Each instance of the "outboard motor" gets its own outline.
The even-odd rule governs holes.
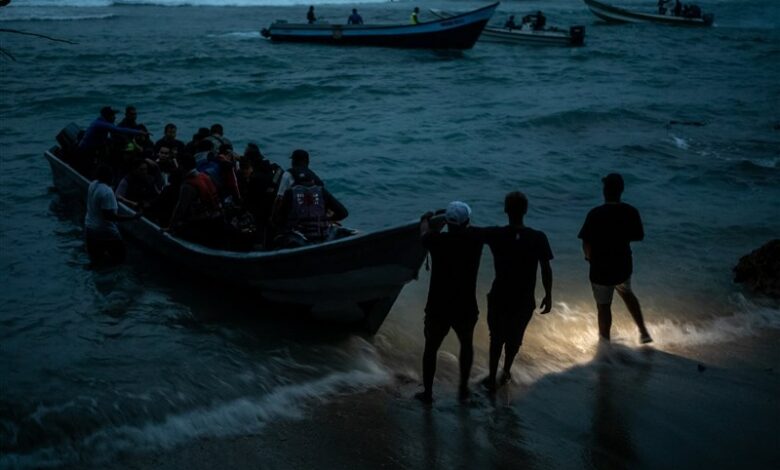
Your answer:
[[[56,135],[56,139],[60,148],[60,152],[59,156],[69,160],[76,155],[79,143],[85,132],[75,123],[70,123]]]
[[[584,44],[585,30],[585,26],[571,26],[569,29],[570,36],[572,45],[581,46]]]

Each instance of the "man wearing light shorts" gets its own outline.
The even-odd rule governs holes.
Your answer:
[[[645,325],[639,302],[631,289],[632,257],[630,242],[643,240],[644,234],[641,219],[637,210],[632,206],[620,201],[624,188],[623,176],[613,172],[602,179],[605,204],[592,209],[589,213],[578,236],[582,241],[585,258],[590,264],[590,279],[598,311],[598,321],[600,338],[609,342],[612,320],[611,305],[615,290],[623,300],[639,330],[641,343],[650,343],[652,339]]]

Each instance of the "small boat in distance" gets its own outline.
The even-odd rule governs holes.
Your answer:
[[[596,0],[583,0],[593,14],[605,21],[615,23],[638,22],[649,22],[672,25],[693,26],[711,26],[714,21],[714,14],[704,14],[699,17],[691,17],[667,15],[647,13],[632,11],[606,4]]]
[[[260,31],[263,36],[273,41],[300,42],[339,45],[352,45],[409,48],[452,49],[471,49],[499,4],[497,2],[485,7],[453,17],[415,24],[377,25],[317,24],[292,24],[281,21],[274,22],[269,28]]]
[[[373,334],[378,330],[405,284],[416,278],[426,254],[419,237],[419,220],[371,233],[354,233],[347,237],[297,248],[241,252],[210,248],[175,237],[146,217],[119,223],[123,236],[137,242],[176,269],[192,273],[200,278],[215,280],[231,286],[246,286],[257,296],[277,304],[293,306],[318,320]],[[90,181],[68,164],[71,155],[58,145],[43,154],[51,167],[54,184],[60,194],[82,203],[86,201]],[[135,213],[127,206],[119,201],[119,212],[126,215]]]
[[[584,45],[585,30],[584,26],[571,26],[568,31],[556,28],[547,28],[540,30],[533,30],[525,24],[522,28],[510,29],[497,26],[486,26],[483,31],[480,37],[480,41],[520,43],[525,44],[547,45],[570,46],[580,46]],[[449,18],[455,16],[455,13],[448,12],[436,9],[428,10],[435,16],[442,18]]]

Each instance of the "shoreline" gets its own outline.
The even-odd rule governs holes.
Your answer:
[[[478,377],[472,377],[472,397],[467,404],[457,403],[455,383],[436,383],[436,400],[430,409],[411,398],[418,389],[417,380],[397,375],[389,385],[351,394],[340,394],[308,404],[301,419],[287,419],[270,423],[255,435],[202,439],[176,448],[139,455],[124,455],[107,465],[97,465],[93,468],[131,469],[282,468],[374,468],[512,468],[540,466],[550,468],[660,468],[744,466],[755,468],[772,468],[780,459],[775,437],[780,410],[776,391],[780,390],[780,354],[770,347],[780,336],[773,332],[763,336],[762,364],[746,369],[747,357],[724,368],[651,348],[629,348],[616,344],[596,352],[593,361],[545,376],[531,385],[511,383],[491,399],[475,384]],[[714,355],[723,346],[706,347]]]

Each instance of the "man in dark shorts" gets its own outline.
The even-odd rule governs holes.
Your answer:
[[[511,378],[511,368],[515,357],[522,343],[523,335],[536,307],[535,293],[537,266],[541,266],[541,276],[545,294],[540,306],[542,315],[551,311],[552,270],[550,265],[553,255],[546,236],[543,232],[524,226],[524,217],[527,212],[528,204],[526,196],[520,192],[511,192],[505,196],[505,209],[509,222],[508,226],[484,228],[480,231],[481,237],[489,246],[494,257],[495,277],[488,298],[488,325],[490,333],[489,375],[482,383],[489,390],[495,390],[498,364],[503,349],[505,355],[501,383],[507,383]]]
[[[423,358],[423,374],[424,390],[414,397],[425,403],[432,403],[432,388],[436,367],[438,349],[451,328],[456,332],[460,343],[459,363],[460,367],[459,397],[462,401],[469,396],[468,381],[473,359],[473,332],[479,314],[475,293],[477,277],[482,249],[482,244],[475,230],[469,226],[471,210],[465,203],[456,201],[449,204],[445,213],[447,232],[441,232],[442,225],[431,220],[432,213],[426,213],[421,220],[421,236],[423,245],[430,253],[432,260],[432,269],[427,303],[425,309],[425,346]]]
[[[638,212],[633,206],[620,201],[624,188],[624,181],[620,174],[612,173],[602,179],[605,204],[592,209],[587,216],[578,236],[582,241],[585,258],[590,264],[590,279],[597,306],[600,339],[609,341],[612,321],[611,306],[614,291],[618,292],[639,329],[641,343],[650,343],[652,339],[645,325],[638,300],[631,289],[632,257],[630,242],[643,240],[644,236],[642,221]]]

